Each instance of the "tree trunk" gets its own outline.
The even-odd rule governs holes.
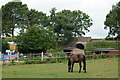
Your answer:
[[[14,28],[12,28],[12,37],[14,37]]]

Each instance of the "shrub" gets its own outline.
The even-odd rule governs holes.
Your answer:
[[[85,52],[85,55],[92,55],[92,52]]]
[[[14,59],[12,59],[11,65],[15,65]]]
[[[57,63],[64,62],[66,60],[64,59],[46,59],[42,60],[29,60],[24,62],[23,64],[35,64],[48,63]]]
[[[27,60],[29,61],[25,61],[24,64],[37,64],[41,63],[41,60]]]

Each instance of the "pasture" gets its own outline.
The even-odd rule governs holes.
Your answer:
[[[118,58],[108,58],[104,59],[95,59],[87,60],[87,73],[83,73],[83,69],[80,74],[79,72],[78,74],[79,65],[77,62],[74,67],[74,71],[73,73],[69,72],[67,72],[67,62],[61,63],[54,63],[50,64],[52,63],[46,64],[36,64],[20,65],[13,65],[11,66],[5,65],[1,68],[3,69],[2,73],[2,77],[5,78],[118,78]]]

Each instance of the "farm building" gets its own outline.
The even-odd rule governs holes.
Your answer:
[[[12,50],[16,50],[17,52],[17,44],[13,42],[8,42],[9,46],[9,49]]]
[[[86,48],[86,44],[91,41],[91,37],[75,37],[77,38],[73,38],[66,46],[65,44],[65,48],[68,47],[76,47],[77,46],[79,48],[84,48],[85,49]]]
[[[79,37],[75,38],[72,38],[74,39],[70,42],[69,42],[68,46],[67,44],[63,50],[69,57],[69,54],[82,54],[80,53],[84,54],[84,50],[86,47],[86,45],[89,41],[90,43],[91,37]]]
[[[110,54],[119,54],[120,52],[118,49],[112,48],[103,48],[101,49],[93,49],[92,52],[94,54],[103,54],[101,53]]]

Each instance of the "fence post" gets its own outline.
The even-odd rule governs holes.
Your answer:
[[[17,62],[19,62],[19,51],[17,54]]]
[[[41,54],[41,59],[43,62],[43,51]]]
[[[10,63],[10,58],[11,52],[8,52],[8,60]]]

